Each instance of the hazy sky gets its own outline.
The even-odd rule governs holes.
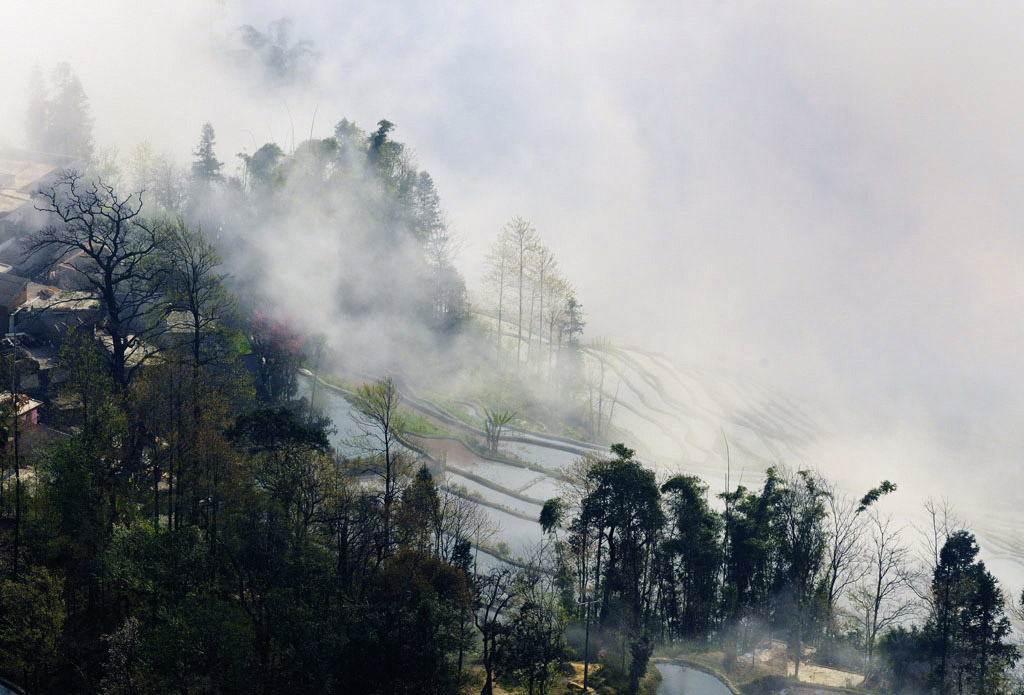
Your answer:
[[[220,2],[197,0],[145,3],[120,1],[1,3],[0,46],[6,78],[0,109],[0,140],[16,143],[23,130],[22,105],[29,65],[71,61],[92,100],[99,143],[126,150],[144,138],[185,158],[206,119],[216,126],[222,160],[273,138],[284,146],[307,137],[316,108],[315,134],[324,135],[345,115],[367,128],[387,117],[434,176],[452,222],[464,241],[460,264],[471,286],[479,282],[479,259],[502,223],[515,213],[531,219],[576,286],[589,317],[589,333],[760,376],[839,411],[879,418],[875,427],[900,452],[915,440],[928,441],[919,457],[955,447],[960,465],[985,465],[1017,478],[1024,439],[1017,422],[1024,411],[1024,236],[1021,232],[1024,176],[1024,48],[1017,35],[1024,21],[1022,3],[858,2],[440,3]],[[285,14],[294,20],[294,35],[311,39],[321,54],[307,88],[268,88],[230,63],[223,50],[241,22],[263,27]]]

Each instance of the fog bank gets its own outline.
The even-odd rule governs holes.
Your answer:
[[[806,464],[918,482],[976,503],[994,494],[1009,504],[1021,477],[1017,468],[1024,440],[1016,421],[1024,408],[1024,284],[1017,278],[1024,252],[1019,187],[1024,135],[1017,123],[1024,100],[1024,48],[1010,32],[1024,21],[1024,8],[1008,3],[978,9],[928,3],[784,4],[526,3],[497,7],[386,2],[355,8],[308,1],[288,4],[188,0],[149,7],[118,1],[85,7],[73,2],[20,3],[0,9],[0,37],[8,82],[0,108],[0,142],[20,144],[30,66],[69,61],[81,77],[96,119],[97,146],[125,152],[142,139],[185,160],[206,120],[217,128],[219,157],[233,167],[236,154],[274,140],[286,150],[313,134],[323,137],[343,115],[370,129],[382,117],[398,123],[397,136],[417,149],[419,165],[430,171],[464,247],[458,263],[471,287],[479,283],[481,257],[500,226],[514,213],[530,218],[555,253],[588,312],[588,335],[638,345],[731,374],[747,374],[815,404],[835,423]],[[289,40],[313,42],[293,80],[269,74],[260,56],[239,59],[241,24],[264,30],[287,13],[292,21]],[[291,310],[308,311],[308,292]]]

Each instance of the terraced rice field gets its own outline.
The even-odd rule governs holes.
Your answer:
[[[524,488],[536,480],[539,474],[533,470],[498,462],[480,460],[470,464],[449,464],[449,468],[455,471],[464,470],[494,482],[502,487],[514,490]]]
[[[496,504],[529,515],[535,519],[540,515],[540,505],[533,504],[493,489],[458,474],[458,469],[448,469],[446,482],[449,487],[463,488],[469,493],[480,497],[491,503]]]
[[[605,362],[605,399],[619,398],[614,417],[617,425],[636,433],[655,468],[664,473],[683,472],[700,475],[716,493],[724,487],[727,441],[733,482],[756,488],[768,466],[783,462],[794,467],[812,467],[834,480],[850,494],[858,496],[886,476],[903,488],[889,508],[912,536],[927,523],[921,504],[929,497],[948,499],[979,540],[983,556],[1010,594],[1017,596],[1024,587],[1024,513],[1011,500],[1015,492],[990,489],[999,469],[990,462],[1007,454],[992,442],[987,449],[952,434],[937,442],[898,441],[900,455],[873,462],[880,437],[850,435],[849,426],[819,407],[803,403],[749,378],[727,377],[696,365],[679,364],[664,356],[633,348],[603,346],[586,350],[591,367]],[[924,454],[914,449],[917,443],[931,446]],[[861,450],[860,459],[848,452]]]
[[[637,441],[626,442],[643,453],[643,460],[662,476],[683,472],[703,477],[713,496],[725,488],[726,450],[731,464],[731,484],[757,488],[767,467],[778,463],[815,468],[857,497],[885,476],[901,485],[901,496],[893,510],[910,535],[927,523],[921,505],[927,496],[948,497],[979,539],[985,560],[1003,583],[1008,594],[1018,595],[1024,585],[1024,511],[1011,502],[972,504],[965,492],[977,477],[968,469],[945,481],[899,462],[885,469],[835,460],[829,455],[842,429],[824,410],[804,404],[748,378],[727,378],[696,365],[678,364],[664,356],[640,349],[606,346],[587,348],[585,359],[593,366],[604,361],[606,409],[615,397],[614,425],[635,435]],[[416,443],[430,449],[444,443],[442,455],[455,483],[493,503],[527,514],[540,508],[459,475],[460,471],[483,478],[501,488],[541,501],[560,494],[558,478],[538,471],[480,458],[455,441],[418,439]],[[502,454],[554,471],[565,468],[587,449],[564,451],[565,443],[531,433],[528,442],[502,442]],[[540,541],[540,525],[485,506],[487,515],[502,528],[502,537],[515,552],[524,552],[529,543]],[[346,444],[359,434],[343,396],[323,388],[320,399],[338,429],[332,440],[343,452],[352,449]],[[956,461],[942,461],[943,471],[957,471]],[[309,379],[302,379],[300,393],[309,394]]]
[[[581,454],[550,447],[535,443],[530,443],[511,441],[507,441],[501,444],[501,450],[505,455],[540,465],[546,468],[555,469],[561,469],[567,467],[578,458]]]

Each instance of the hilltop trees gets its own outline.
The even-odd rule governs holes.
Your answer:
[[[803,653],[802,643],[808,620],[813,591],[824,561],[827,538],[824,522],[826,515],[824,501],[825,493],[815,476],[809,472],[801,470],[781,489],[782,498],[780,506],[782,514],[781,556],[784,575],[784,605],[783,620],[789,623],[789,641],[795,665],[795,674],[798,678]]]
[[[41,67],[37,64],[32,67],[29,77],[29,94],[26,112],[26,131],[28,143],[34,148],[40,150],[48,150],[50,106],[46,81]]]
[[[561,311],[562,316],[559,322],[559,330],[557,344],[559,359],[560,380],[563,393],[571,398],[582,379],[582,364],[581,339],[585,325],[583,306],[576,298],[574,294],[570,293],[565,298],[564,307]],[[563,336],[566,341],[563,348]]]
[[[558,272],[557,263],[552,252],[541,244],[536,231],[528,221],[520,217],[515,217],[504,226],[490,249],[486,261],[485,282],[493,295],[499,362],[504,363],[503,336],[514,331],[516,340],[514,370],[517,374],[524,358],[527,365],[533,364],[537,371],[550,366],[552,353],[560,351],[563,337],[579,336],[582,329],[581,317],[572,297],[572,290]],[[545,341],[549,345],[547,366],[543,357]],[[565,335],[572,319],[577,321]],[[568,316],[575,311],[573,319]]]
[[[501,337],[504,332],[504,311],[506,288],[514,293],[514,308],[516,340],[514,372],[518,374],[521,365],[524,303],[535,255],[540,249],[539,239],[535,230],[526,219],[517,216],[508,222],[502,229],[488,257],[488,278],[497,290],[498,335],[499,343],[499,359],[503,349],[501,345]],[[528,330],[532,330],[532,316],[531,324]]]
[[[91,163],[94,154],[93,123],[88,98],[78,77],[69,64],[65,62],[59,64],[53,69],[49,86],[40,67],[34,66],[30,78],[30,96],[27,117],[28,140],[32,147],[43,152],[70,156],[84,164]]]
[[[284,17],[270,23],[264,32],[249,24],[242,25],[238,30],[238,47],[233,51],[238,67],[258,72],[260,76],[278,84],[286,85],[304,81],[317,54],[312,41],[305,39],[291,40],[292,21]]]
[[[324,314],[361,322],[372,316],[394,333],[385,339],[409,349],[431,351],[450,342],[463,330],[469,309],[465,285],[455,266],[456,243],[432,176],[416,167],[412,151],[394,139],[396,125],[383,119],[369,135],[345,119],[335,127],[335,137],[307,140],[287,151],[273,142],[241,155],[240,178],[231,178],[217,152],[217,140],[212,123],[203,124],[188,173],[180,172],[165,158],[157,157],[145,142],[134,151],[129,173],[136,190],[146,188],[144,208],[142,193],[126,196],[107,176],[99,186],[105,196],[126,199],[133,212],[141,211],[132,223],[158,233],[158,227],[202,227],[209,231],[227,268],[246,268],[228,283],[245,299],[242,315],[258,310],[268,317],[278,313],[263,306],[295,295],[294,282],[288,281],[289,292],[281,292],[281,282],[263,282],[257,278],[282,279],[270,268],[301,273],[300,266],[329,257],[333,281],[322,290],[328,301],[317,304]],[[272,250],[282,230],[295,227],[316,243],[308,245],[324,252],[315,258],[302,256],[307,244]],[[372,354],[373,335],[368,331],[344,332],[361,354]],[[185,215],[183,225],[144,218],[156,211]],[[380,277],[397,278],[387,293],[378,291]],[[93,185],[87,174],[78,181],[80,188]]]
[[[982,561],[976,559],[979,550],[974,537],[966,531],[959,530],[951,534],[942,547],[932,581],[932,608],[924,629],[932,646],[933,666],[929,682],[942,693],[973,691],[986,694],[994,691],[994,678],[1017,661],[1019,656],[1014,646],[1006,641],[1010,634],[1010,623],[1005,614],[1005,597]]]
[[[396,125],[387,119],[378,120],[377,129],[369,137],[366,149],[366,160],[369,167],[377,172],[381,184],[386,186],[401,183],[395,180],[397,172],[396,168],[401,162],[400,158],[404,151],[404,147],[399,143],[390,139],[389,135]]]
[[[530,324],[530,341],[528,347],[527,362],[536,362],[539,373],[542,363],[538,358],[543,342],[545,298],[550,284],[547,280],[548,276],[557,271],[557,264],[551,251],[545,247],[540,246],[534,255],[533,262],[532,275],[536,278],[535,289],[531,297]],[[533,335],[534,315],[533,309],[535,299],[538,307],[537,318],[538,330],[537,351],[535,355]]]
[[[232,209],[232,215],[213,220],[222,238],[220,250],[229,266],[236,261],[265,270],[267,276],[286,282],[293,295],[308,291],[300,274],[312,271],[330,274],[317,289],[323,302],[317,307],[326,316],[355,323],[372,323],[381,330],[345,332],[344,338],[351,349],[367,356],[375,352],[374,344],[382,340],[410,351],[432,351],[459,333],[469,312],[464,282],[454,265],[456,246],[432,176],[416,167],[411,151],[393,138],[396,124],[383,119],[370,135],[345,118],[336,125],[334,137],[303,141],[287,151],[276,143],[265,143],[250,153],[240,153],[241,177],[219,191],[213,210]],[[247,282],[246,297],[276,302],[275,287],[258,281],[255,273],[235,280],[236,289]],[[281,244],[283,229],[303,238],[304,244]],[[388,278],[387,292],[382,290],[381,278]]]
[[[518,373],[521,364],[524,298],[526,291],[524,277],[531,262],[531,257],[538,249],[540,243],[535,230],[525,219],[516,216],[502,231],[508,238],[508,245],[512,250],[513,271],[516,278],[517,302],[518,312],[516,325],[518,330],[516,346],[516,356],[515,369]]]
[[[574,421],[585,423],[591,419],[588,413],[579,413],[578,397],[583,383],[581,340],[585,324],[584,313],[571,285],[561,274],[553,252],[543,245],[534,227],[526,219],[516,216],[504,226],[491,246],[485,261],[484,283],[490,300],[486,313],[493,321],[495,367],[525,387],[534,382],[537,392],[571,415]]]
[[[672,635],[690,639],[699,638],[709,633],[714,626],[722,555],[721,535],[722,527],[721,517],[709,508],[706,497],[707,487],[696,476],[676,475],[661,486],[667,509],[667,522],[666,536],[662,546],[662,561],[665,565],[660,606],[664,626]]]
[[[224,178],[221,172],[222,162],[217,159],[215,153],[215,132],[211,123],[207,122],[202,127],[200,140],[196,148],[193,152],[194,158],[191,170],[193,178],[199,182],[207,184],[222,181]]]
[[[635,458],[635,452],[620,443],[612,446],[613,459],[590,468],[587,473],[590,490],[581,503],[578,524],[594,530],[597,547],[597,559],[595,573],[600,588],[595,591],[599,598],[598,620],[602,628],[621,635],[623,664],[626,658],[627,644],[637,648],[648,643],[656,583],[654,554],[665,517],[659,501],[659,490],[652,472],[644,468]]]
[[[496,322],[497,358],[500,363],[503,359],[503,338],[505,331],[504,326],[505,318],[504,313],[506,288],[511,268],[509,263],[511,250],[506,235],[501,232],[491,248],[486,260],[486,270],[485,281],[496,295]]]
[[[420,171],[411,185],[413,190],[410,196],[413,201],[412,223],[415,235],[422,244],[432,286],[432,307],[437,327],[445,333],[453,333],[465,318],[467,311],[467,302],[465,284],[454,265],[455,247],[452,234],[432,178],[428,172]]]

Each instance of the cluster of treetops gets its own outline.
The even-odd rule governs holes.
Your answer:
[[[328,138],[307,140],[287,150],[272,142],[238,155],[238,170],[232,176],[217,155],[214,128],[204,125],[190,166],[179,165],[172,155],[156,153],[150,143],[140,143],[124,154],[95,147],[88,98],[74,71],[64,63],[53,70],[49,80],[37,69],[33,74],[27,123],[30,144],[37,150],[70,154],[122,196],[144,192],[147,214],[182,218],[212,235],[232,275],[232,290],[242,298],[266,297],[266,278],[277,261],[260,247],[261,240],[280,236],[285,228],[310,237],[320,233],[346,239],[341,248],[359,251],[333,261],[334,286],[319,288],[338,316],[359,318],[369,313],[388,315],[391,325],[426,328],[408,331],[400,337],[409,353],[433,354],[456,337],[478,343],[460,355],[478,355],[477,367],[502,380],[502,389],[524,396],[509,398],[516,403],[539,397],[551,400],[549,411],[565,416],[565,430],[594,440],[601,434],[600,417],[596,429],[580,352],[585,316],[574,289],[529,221],[515,216],[498,234],[483,267],[484,294],[471,306],[463,279],[453,262],[458,247],[430,173],[418,169],[413,149],[391,138],[395,125],[383,119],[371,133],[343,118]],[[272,34],[287,44],[287,31],[272,28],[260,45]],[[450,368],[441,358],[432,366],[436,371]]]
[[[5,409],[0,498],[0,674],[30,693],[456,693],[474,684],[489,695],[495,683],[543,694],[558,685],[565,660],[601,661],[604,683],[636,693],[655,645],[681,642],[725,652],[725,668],[739,667],[774,638],[784,642],[797,668],[807,658],[864,672],[873,687],[894,692],[995,693],[1010,691],[1016,659],[1003,591],[978,556],[977,542],[944,507],[933,505],[927,543],[915,544],[878,508],[896,487],[887,482],[853,499],[813,472],[770,469],[758,489],[731,488],[714,500],[698,477],[680,475],[661,481],[625,445],[613,445],[610,457],[581,459],[570,471],[562,496],[545,503],[538,522],[547,539],[513,566],[479,550],[496,531],[474,502],[447,490],[402,442],[405,427],[398,389],[391,378],[361,385],[352,400],[361,436],[357,455],[331,447],[332,424],[298,393],[298,368],[318,344],[239,304],[227,285],[216,248],[189,216],[147,217],[138,198],[97,176],[67,171],[40,190],[39,203],[52,222],[34,235],[28,250],[49,258],[82,251],[81,280],[93,290],[102,320],[97,326],[67,331],[59,346],[57,391],[45,395],[53,439],[24,451],[25,423]],[[498,280],[495,354],[527,372],[547,369],[551,344],[578,338],[574,325],[550,330],[555,294],[516,255],[503,253],[509,275]],[[204,129],[185,203],[217,187],[212,129]],[[399,147],[386,138],[391,125],[382,121],[361,155],[386,172]],[[273,195],[253,196],[252,189],[273,183],[262,162],[246,163],[246,181],[238,188],[250,209],[272,204]],[[13,348],[0,360],[3,382],[16,392],[31,363]],[[370,199],[383,215],[399,214],[399,179],[380,177],[392,193]],[[251,157],[297,166],[301,159],[264,148]],[[520,235],[515,221],[502,236],[501,249]]]

